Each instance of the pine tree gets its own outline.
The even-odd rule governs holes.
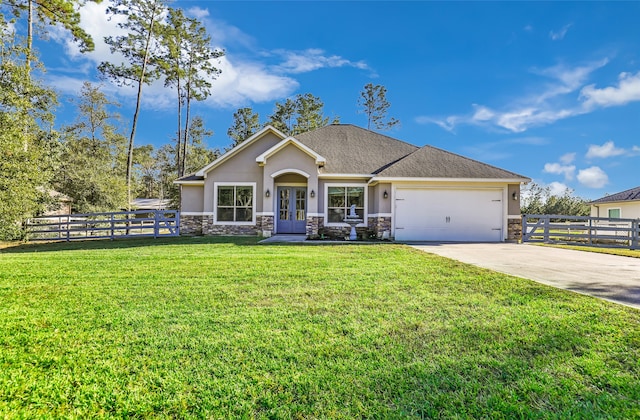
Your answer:
[[[158,40],[160,29],[160,21],[166,11],[166,0],[112,0],[112,4],[108,9],[108,13],[126,17],[125,21],[117,25],[126,31],[127,35],[114,37],[110,36],[105,37],[105,41],[110,47],[111,53],[120,53],[126,61],[118,65],[108,62],[102,62],[99,66],[100,72],[120,86],[131,86],[137,89],[136,104],[128,144],[126,175],[128,198],[128,202],[131,202],[133,159],[134,143],[138,119],[141,107],[142,89],[145,84],[149,84],[159,77],[158,58]]]
[[[234,121],[232,127],[229,128],[227,132],[228,136],[233,140],[233,142],[230,148],[234,147],[253,135],[256,132],[260,129],[259,114],[253,112],[253,108],[248,107],[240,108],[233,114]]]
[[[358,104],[361,108],[359,112],[364,113],[367,117],[367,129],[373,128],[379,130],[389,130],[401,122],[394,118],[387,119],[387,115],[390,104],[386,99],[386,95],[387,89],[381,85],[374,85],[370,83],[364,86],[364,90],[360,92],[360,97],[358,100]]]
[[[190,119],[191,105],[192,100],[201,101],[206,99],[211,93],[212,81],[222,72],[213,65],[213,60],[224,56],[224,51],[210,48],[211,39],[203,25],[195,19],[185,17],[181,10],[169,8],[167,24],[163,26],[162,37],[162,42],[165,52],[159,63],[165,79],[165,86],[172,86],[176,88],[177,98],[177,116],[178,124],[177,135],[176,164],[178,176],[184,175],[186,171],[186,151],[191,123]],[[184,106],[186,115],[183,122],[182,111]]]
[[[269,118],[268,124],[288,135],[294,135],[313,130],[328,125],[330,119],[324,116],[323,112],[324,104],[319,97],[307,93],[303,95],[299,94],[293,99],[288,99],[283,103],[276,103],[274,113]]]

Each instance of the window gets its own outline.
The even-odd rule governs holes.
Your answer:
[[[620,218],[621,216],[621,209],[619,208],[612,208],[608,209],[608,217],[611,218]]]
[[[217,185],[217,216],[216,220],[219,222],[235,222],[252,223],[254,214],[253,209],[254,186],[250,185]]]
[[[327,223],[343,223],[346,216],[350,211],[351,206],[355,204],[355,211],[359,218],[364,219],[365,213],[365,186],[329,186],[327,192]]]

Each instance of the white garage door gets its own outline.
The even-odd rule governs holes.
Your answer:
[[[503,224],[503,191],[499,189],[453,189],[449,190],[439,189],[397,188],[395,196],[395,239],[401,241],[459,241],[482,242],[499,242],[503,240],[502,228]]]

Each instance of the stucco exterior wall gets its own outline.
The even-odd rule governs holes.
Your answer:
[[[520,205],[521,207],[520,196],[520,184],[509,184],[507,193],[508,207],[508,215],[512,216],[521,214]],[[513,198],[514,194],[517,199],[515,201]]]
[[[369,189],[369,214],[387,214],[391,213],[392,191],[390,183],[379,183]],[[384,194],[385,190],[387,193],[387,199],[384,198]]]
[[[318,173],[317,166],[313,157],[301,150],[293,144],[289,144],[272,156],[268,158],[263,168],[261,183],[265,192],[267,188],[272,192],[276,191],[276,178],[278,183],[282,185],[289,183],[290,185],[304,183],[307,187],[307,213],[317,214],[319,196],[318,191]],[[275,204],[276,194],[272,194],[268,199],[262,194],[264,198],[264,204],[259,211],[268,212],[275,212]],[[315,197],[311,199],[310,194],[311,190],[315,190]],[[308,175],[308,178],[304,175],[295,171],[301,171]],[[274,177],[274,174],[279,174],[283,175]]]
[[[204,201],[203,203],[204,191],[204,187],[201,185],[181,185],[181,206],[180,208],[182,212],[194,212],[201,213],[203,210]]]
[[[591,205],[591,217],[608,217],[608,209],[620,209],[620,217],[627,219],[635,219],[640,218],[640,201],[634,201],[630,202],[622,202],[604,203],[595,205]]]
[[[214,182],[256,182],[256,195],[254,204],[257,212],[261,212],[263,207],[264,187],[262,180],[262,169],[254,159],[261,154],[281,141],[282,139],[272,133],[268,133],[255,142],[237,153],[232,158],[227,160],[207,173],[205,179],[203,203],[203,212],[214,212]]]

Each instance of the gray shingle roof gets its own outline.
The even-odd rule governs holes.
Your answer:
[[[326,162],[323,173],[354,174],[372,174],[391,163],[408,155],[417,150],[416,146],[349,124],[333,124],[313,131],[296,135],[295,138],[325,158]]]
[[[497,179],[504,179],[527,178],[521,175],[505,170],[474,160],[440,149],[428,145],[423,147],[406,157],[379,172],[377,175],[383,177],[409,177],[432,178]]]
[[[595,200],[591,202],[593,204],[611,202],[634,201],[640,201],[640,186],[634,188],[603,197],[599,199]]]
[[[198,176],[194,174],[188,174],[190,175],[186,175],[178,179],[177,181],[200,181],[204,180],[204,177],[202,176]]]
[[[326,158],[325,173],[374,174],[383,177],[457,178],[510,179],[528,179],[527,177],[430,146],[418,147],[396,139],[349,124],[335,124],[295,136],[301,142]]]

